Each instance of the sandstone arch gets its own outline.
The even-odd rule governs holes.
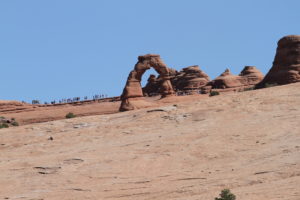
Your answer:
[[[136,108],[133,101],[138,99],[143,98],[143,93],[141,85],[141,79],[146,70],[150,69],[152,66],[159,75],[160,75],[163,81],[162,81],[160,93],[161,93],[162,97],[165,97],[174,95],[174,91],[170,79],[170,72],[168,67],[164,63],[161,59],[159,55],[153,54],[146,54],[138,57],[138,61],[135,65],[134,70],[131,71],[129,75],[121,97],[121,101],[120,111],[125,111],[132,110]]]

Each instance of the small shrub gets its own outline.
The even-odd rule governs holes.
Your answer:
[[[244,91],[249,91],[254,90],[254,87],[249,87],[251,88],[244,88],[243,92]]]
[[[209,96],[214,96],[219,95],[221,94],[217,91],[211,91]]]
[[[0,125],[0,129],[3,128],[9,128],[9,125],[6,123],[1,123]]]
[[[226,189],[222,190],[220,194],[220,198],[215,198],[215,200],[235,200],[236,198],[236,196],[235,195],[231,193],[229,189]]]
[[[10,124],[13,126],[19,126],[19,123],[16,121],[14,121]]]
[[[265,83],[264,88],[266,88],[273,87],[279,85],[276,83]]]
[[[74,113],[70,112],[65,116],[67,119],[71,118],[75,118],[76,116]]]

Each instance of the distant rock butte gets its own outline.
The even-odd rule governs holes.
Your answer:
[[[282,38],[278,41],[278,45],[275,57],[272,68],[268,72],[263,80],[257,86],[257,88],[261,88],[268,84],[276,84],[280,85],[298,82],[300,81],[300,35],[290,35]]]

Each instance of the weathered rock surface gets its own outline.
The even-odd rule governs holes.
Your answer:
[[[143,88],[142,89],[144,95],[147,96],[154,96],[158,94],[160,89],[160,83],[161,85],[160,77],[157,77],[153,74],[151,74],[148,79],[147,82],[146,86]]]
[[[181,71],[177,72],[171,76],[171,82],[176,92],[183,92],[191,94],[200,92],[203,93],[208,93],[212,90],[216,90],[221,92],[232,91],[236,91],[243,90],[249,88],[253,88],[257,84],[262,81],[264,75],[254,66],[247,66],[243,69],[239,75],[233,75],[227,68],[220,76],[215,79],[211,81],[206,73],[200,70],[199,66],[195,65],[189,67],[183,68]],[[150,75],[147,85],[143,89],[144,94],[148,96],[153,96],[150,94],[158,94],[160,82],[160,77],[156,78],[154,75]]]
[[[33,105],[16,101],[0,100],[0,116],[2,112],[3,113],[13,113],[26,111],[33,110]]]
[[[175,100],[168,105],[162,105],[152,108],[105,115],[81,117],[4,129],[0,129],[0,200],[19,200],[167,200],[213,200],[223,188],[228,188],[236,195],[238,200],[300,200],[300,194],[300,133],[300,82],[282,86],[240,93],[226,94],[210,98],[197,99],[207,95],[172,96]],[[191,98],[198,97],[190,102],[178,102],[178,98]]]
[[[255,66],[245,66],[245,68],[240,72],[239,77],[240,75],[243,79],[242,80],[243,85],[246,87],[254,86],[263,80],[264,76]]]
[[[198,65],[193,65],[195,66],[192,66],[184,68],[179,72],[176,75],[171,81],[172,81],[172,83],[176,89],[176,91],[191,91],[199,89],[207,84],[210,80],[207,74],[201,70],[200,69]]]
[[[201,89],[205,92],[203,93],[207,93],[211,90],[223,92],[230,91],[238,91],[250,88],[252,88],[262,80],[264,76],[263,75],[255,66],[245,66],[245,67],[238,76],[233,74],[227,69],[218,77],[210,82],[204,87]]]
[[[170,81],[170,72],[168,67],[164,63],[161,59],[159,55],[153,54],[149,54],[138,57],[138,61],[135,66],[133,71],[131,71],[128,77],[125,87],[121,96],[122,102],[119,111],[126,111],[135,109],[138,107],[133,102],[137,100],[141,102],[143,95],[141,84],[141,79],[146,70],[150,69],[152,66],[160,76],[161,82],[160,89],[159,93],[164,97],[171,96],[174,94],[174,90]]]
[[[81,116],[94,115],[114,113],[118,112],[120,102],[118,97],[114,97],[96,101],[85,101],[69,103],[59,104],[46,104],[48,105],[40,104],[34,105],[20,102],[16,101],[8,101],[0,100],[0,115],[8,119],[15,118],[20,125],[50,121],[61,119],[64,119],[67,113],[71,112],[76,114],[76,116]]]
[[[230,69],[226,69],[221,75],[212,81],[211,82],[212,89],[220,89],[233,88],[237,88],[242,86],[241,80],[242,78],[240,76],[234,75],[228,70]]]
[[[194,91],[199,90],[208,83],[210,79],[209,78],[207,74],[200,69],[198,65],[193,65],[195,66],[190,66],[182,69],[181,71],[177,72],[175,69],[169,68],[170,74],[170,79],[173,87],[176,92],[190,92]],[[149,79],[147,84],[143,89],[144,94],[148,96],[152,96],[152,94],[158,94],[159,92],[159,88],[161,84],[161,79],[159,75],[156,79],[155,75],[150,75]]]
[[[278,45],[275,57],[272,68],[270,70],[262,81],[262,82],[257,85],[257,88],[261,88],[268,84],[276,84],[280,85],[292,83],[300,81],[300,35],[290,35],[282,38],[278,41]]]

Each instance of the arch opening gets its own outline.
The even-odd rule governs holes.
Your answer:
[[[133,100],[140,99],[144,96],[143,93],[141,83],[142,77],[146,71],[152,67],[160,76],[162,80],[160,93],[162,97],[165,97],[174,95],[174,91],[170,80],[169,69],[164,63],[161,59],[159,55],[153,54],[146,54],[138,57],[138,61],[135,65],[133,70],[131,71],[129,75],[121,97],[121,101],[120,111],[125,111],[132,110],[136,109],[135,105],[132,102]]]
[[[159,96],[158,90],[159,91],[160,91],[160,87],[161,83],[160,82],[160,78],[159,74],[155,71],[155,69],[151,67],[150,69],[146,70],[142,77],[141,85],[142,87],[143,95],[144,97],[148,97]]]

